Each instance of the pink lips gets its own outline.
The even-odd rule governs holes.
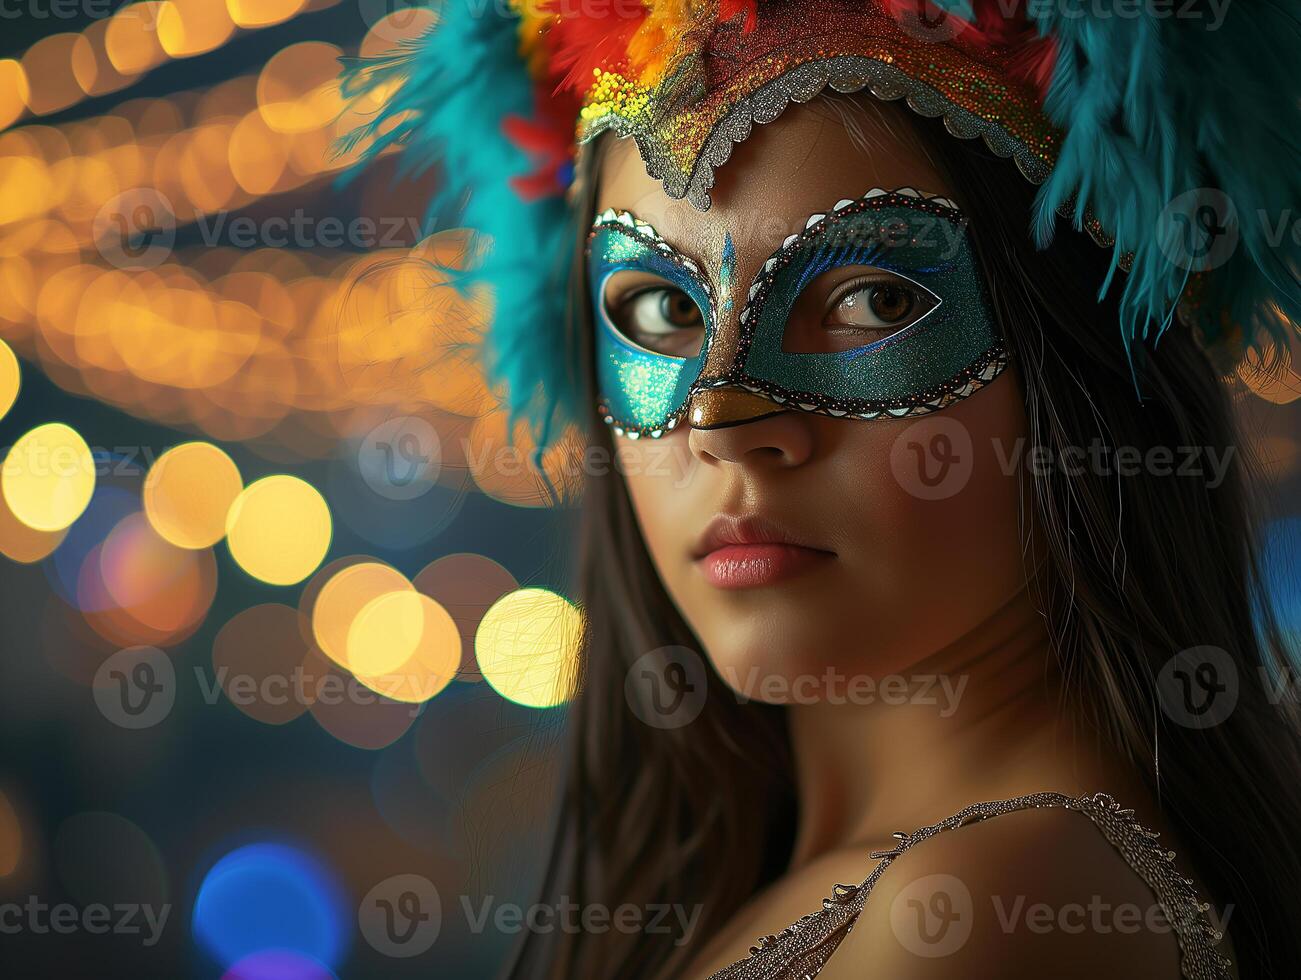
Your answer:
[[[718,515],[709,524],[692,554],[708,581],[716,587],[727,589],[745,589],[774,584],[792,577],[833,557],[834,553],[807,543],[778,525],[763,518]]]

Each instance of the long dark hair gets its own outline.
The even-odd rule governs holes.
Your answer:
[[[1096,300],[1108,252],[1063,226],[1053,247],[1037,252],[1026,231],[1034,190],[1007,161],[899,108],[856,100],[894,126],[912,127],[971,219],[978,260],[1023,384],[1030,443],[1059,453],[1070,446],[1210,447],[1235,453],[1226,478],[1215,487],[1200,479],[1044,472],[1029,477],[1024,525],[1048,560],[1034,586],[1069,693],[1111,748],[1143,774],[1220,908],[1230,908],[1235,957],[1242,977],[1289,977],[1301,957],[1294,890],[1301,879],[1301,857],[1294,836],[1301,824],[1301,764],[1295,703],[1266,680],[1292,677],[1283,642],[1263,592],[1247,466],[1226,387],[1189,333],[1177,327],[1129,360],[1119,339],[1114,298]],[[614,471],[587,477],[578,584],[588,624],[578,694],[570,710],[566,771],[555,841],[544,883],[545,900],[588,906],[701,906],[696,936],[714,935],[755,890],[782,873],[797,820],[792,763],[782,708],[737,701],[713,675],[703,712],[687,727],[661,730],[637,720],[622,692],[630,666],[641,654],[670,644],[701,648],[660,582],[642,540],[622,477]],[[667,937],[610,932],[528,935],[510,972],[513,978],[653,978],[679,973],[690,951]],[[1175,652],[1198,646],[1219,647],[1237,664],[1237,707],[1222,724],[1202,729],[1171,723],[1158,706],[1158,673]],[[591,317],[579,240],[571,287],[570,348],[585,391],[592,392]],[[580,214],[593,214],[600,145],[584,159]],[[612,452],[609,429],[593,423],[591,441]]]

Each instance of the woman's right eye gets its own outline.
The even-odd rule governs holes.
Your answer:
[[[703,315],[694,300],[686,292],[665,284],[641,289],[620,298],[609,308],[610,319],[624,336],[638,345],[655,352],[678,357],[690,357],[698,354],[703,341],[705,325]]]

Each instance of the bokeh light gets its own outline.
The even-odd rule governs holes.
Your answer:
[[[473,553],[454,553],[435,560],[413,578],[412,583],[418,591],[438,601],[455,622],[462,640],[462,654],[457,679],[466,682],[482,681],[474,651],[475,638],[479,625],[487,611],[498,599],[519,587],[515,577],[501,564],[485,556]]]
[[[273,585],[293,585],[306,578],[318,567],[328,551],[332,534],[332,522],[328,506],[319,492],[299,478],[287,475],[264,477],[246,487],[233,504],[226,522],[227,540],[233,558],[250,576]]]
[[[314,960],[300,954],[279,950],[271,950],[254,954],[238,962],[223,974],[221,980],[337,980],[335,974]]]
[[[191,442],[171,448],[158,458],[149,472],[142,494],[145,512],[156,533],[178,547],[194,549],[211,547],[225,535],[227,515],[244,486],[237,466],[223,450],[209,443]]]
[[[0,418],[4,417],[17,399],[21,384],[21,372],[17,358],[10,346],[0,339]]]
[[[29,527],[43,531],[59,531],[68,528],[86,509],[94,492],[96,479],[95,464],[90,448],[82,437],[70,427],[61,423],[49,423],[33,429],[18,439],[5,459],[0,482],[5,500],[14,516]]]
[[[217,583],[216,563],[212,552],[178,548],[157,535],[142,513],[134,513],[121,521],[90,556],[79,580],[79,597],[81,608],[95,611],[87,616],[92,626],[119,645],[142,644],[171,645],[191,634],[205,618],[215,598]]]
[[[21,117],[25,113],[30,95],[29,82],[26,70],[20,62],[12,59],[0,59],[0,129],[5,128]]]
[[[315,692],[309,711],[319,726],[340,742],[359,749],[373,751],[385,748],[397,742],[412,726],[422,707],[384,697],[316,650],[310,650],[304,661],[303,672]]]
[[[307,6],[309,0],[227,0],[227,7],[231,18],[236,25],[243,28],[252,28],[265,27],[280,23],[293,17]]]
[[[306,713],[313,693],[301,668],[309,648],[299,632],[298,613],[293,607],[270,603],[252,607],[237,614],[223,626],[213,643],[212,662],[215,677],[231,703],[250,718],[271,725],[284,724]]]
[[[350,670],[349,635],[361,611],[373,600],[394,592],[412,591],[413,587],[406,577],[389,565],[374,561],[344,559],[345,563],[327,579],[317,591],[304,593],[304,612],[311,624],[312,635],[322,651],[339,665]]]
[[[480,671],[487,682],[506,699],[525,706],[543,708],[561,704],[571,696],[582,629],[581,614],[569,601],[554,592],[540,588],[525,588],[508,594],[492,606],[484,616],[476,635],[475,650]]]
[[[138,501],[130,491],[120,486],[106,483],[96,487],[90,503],[80,519],[67,530],[64,539],[42,566],[48,580],[58,595],[70,605],[83,611],[105,608],[104,606],[81,606],[78,592],[79,582],[91,556],[109,534],[122,520],[138,511]],[[94,564],[95,574],[100,574],[97,558]]]
[[[13,561],[25,564],[35,563],[50,555],[62,543],[67,531],[50,532],[35,530],[16,518],[0,494],[0,554]]]
[[[238,848],[218,860],[204,877],[195,900],[192,923],[195,940],[225,968],[272,951],[291,954],[333,969],[346,949],[350,916],[342,890],[331,871],[312,855],[296,847],[274,843],[257,843]]]
[[[160,45],[168,55],[175,58],[195,56],[218,48],[230,38],[235,28],[225,4],[211,0],[165,0],[158,12],[157,31]]]
[[[390,592],[372,600],[359,612],[348,633],[348,659],[354,674],[372,689],[394,700],[412,703],[424,702],[441,692],[454,678],[461,660],[461,637],[456,624],[446,610],[433,599],[413,591]]]

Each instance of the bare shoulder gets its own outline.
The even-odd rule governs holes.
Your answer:
[[[1059,808],[1041,808],[1010,813],[939,834],[903,852],[879,878],[856,925],[819,976],[819,980],[843,980],[873,976],[919,980],[971,980],[974,976],[1052,977],[1056,980],[1131,980],[1180,980],[1180,945],[1149,888],[1086,815]]]

